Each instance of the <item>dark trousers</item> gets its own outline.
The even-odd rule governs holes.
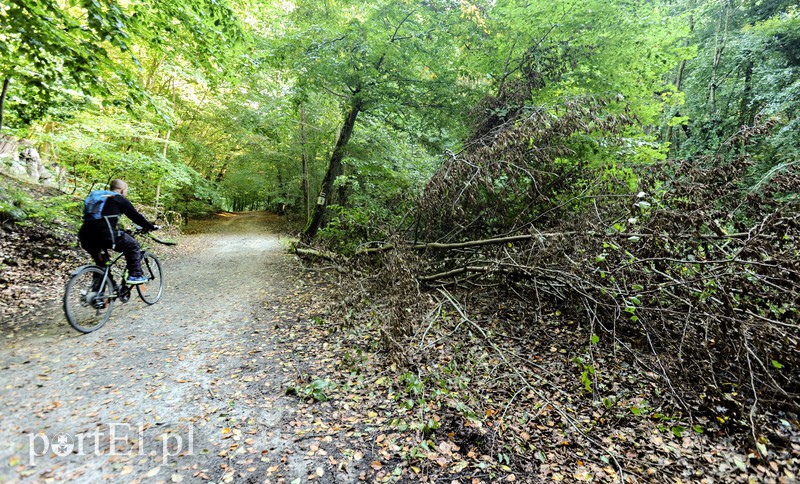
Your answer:
[[[115,240],[115,250],[124,254],[126,261],[129,276],[134,277],[140,277],[144,274],[141,268],[141,262],[142,252],[139,244],[132,236],[127,233],[119,231]],[[106,263],[103,257],[103,249],[110,249],[112,245],[111,241],[97,236],[89,231],[82,228],[78,235],[80,243],[82,248],[87,251],[98,265],[102,266]]]

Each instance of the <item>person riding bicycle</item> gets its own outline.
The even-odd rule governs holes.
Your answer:
[[[128,186],[126,182],[120,179],[113,179],[109,185],[110,191],[93,191],[85,202],[84,220],[78,234],[81,247],[88,252],[97,264],[102,266],[105,262],[103,255],[103,249],[112,249],[123,253],[126,260],[128,273],[127,284],[132,285],[141,284],[147,282],[147,278],[143,276],[141,265],[141,257],[142,253],[139,243],[128,233],[118,229],[117,224],[121,215],[125,215],[133,222],[142,227],[143,232],[156,230],[160,227],[151,223],[133,207],[131,203],[125,196],[128,192]]]

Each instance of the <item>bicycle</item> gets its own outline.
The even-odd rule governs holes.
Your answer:
[[[112,258],[108,249],[103,249],[104,268],[97,265],[84,265],[77,268],[72,272],[66,285],[63,300],[63,306],[66,317],[71,326],[79,332],[88,333],[98,330],[109,320],[115,301],[125,303],[130,300],[133,286],[126,284],[127,272],[124,260],[121,266],[116,263],[125,256],[121,252]],[[145,304],[152,305],[158,302],[163,295],[164,285],[162,267],[157,257],[149,251],[147,245],[142,245],[142,269],[148,281],[143,284],[135,285],[139,296]],[[132,236],[143,235],[158,243],[165,245],[176,245],[176,243],[159,239],[137,227],[135,231],[127,230]]]

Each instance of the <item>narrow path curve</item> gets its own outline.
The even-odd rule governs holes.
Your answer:
[[[94,334],[80,335],[70,328],[60,313],[40,323],[39,335],[0,341],[0,481],[75,480],[95,482],[111,479],[154,481],[237,480],[303,482],[312,474],[321,482],[340,480],[323,459],[294,452],[293,442],[282,426],[292,418],[296,402],[283,394],[282,382],[286,364],[276,359],[273,337],[280,328],[270,306],[290,289],[285,281],[293,263],[276,235],[265,230],[263,214],[230,215],[210,233],[182,237],[179,252],[163,259],[167,289],[162,302],[148,307],[134,296],[129,303],[115,308],[110,322]]]

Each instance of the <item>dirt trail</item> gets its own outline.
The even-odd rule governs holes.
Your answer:
[[[325,457],[299,453],[285,426],[296,410],[296,401],[284,395],[283,383],[291,367],[278,358],[273,337],[280,328],[273,304],[289,290],[286,280],[293,264],[277,236],[265,229],[265,215],[254,213],[226,217],[203,233],[181,237],[178,253],[162,256],[167,287],[162,302],[148,307],[134,296],[129,303],[116,307],[110,321],[96,333],[81,335],[70,328],[57,307],[53,316],[33,323],[34,329],[0,341],[0,481],[78,480],[85,482],[123,479],[127,481],[241,481],[304,482],[313,474],[319,482],[352,481],[325,463]]]

